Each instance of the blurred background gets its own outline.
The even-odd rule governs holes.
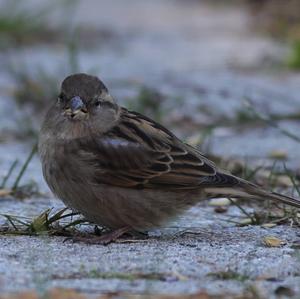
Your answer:
[[[169,0],[159,1],[119,0],[111,1],[99,0],[29,1],[0,0],[0,140],[4,149],[11,155],[16,149],[15,145],[10,151],[9,142],[35,138],[45,111],[56,98],[61,81],[68,75],[75,72],[85,72],[99,76],[106,84],[119,103],[156,119],[172,129],[181,137],[195,145],[202,144],[213,154],[229,157],[269,158],[273,155],[292,160],[295,168],[299,167],[300,152],[294,138],[289,137],[273,126],[278,126],[293,133],[298,132],[300,113],[299,84],[300,52],[300,13],[298,1],[255,0],[233,1]],[[266,119],[276,123],[271,125]]]
[[[298,1],[289,0],[284,2],[275,0],[221,1],[172,0],[158,1],[119,0],[113,1],[74,0],[54,1],[14,1],[1,0],[0,27],[1,74],[1,138],[16,135],[23,138],[35,132],[44,111],[56,97],[60,83],[66,75],[76,72],[87,72],[100,76],[120,103],[162,120],[166,124],[172,123],[186,134],[201,131],[202,127],[236,121],[242,125],[251,118],[243,105],[246,97],[261,112],[288,118],[299,115],[300,103],[297,97],[298,76],[296,71],[300,66],[300,17]],[[17,122],[24,122],[21,128],[14,128]]]
[[[85,72],[99,76],[104,81],[119,104],[147,115],[167,126],[187,142],[199,147],[218,162],[235,160],[244,165],[248,163],[257,167],[272,168],[275,160],[281,160],[298,175],[300,166],[299,135],[300,105],[299,91],[300,47],[300,10],[298,1],[254,0],[235,1],[167,0],[161,1],[117,0],[113,1],[99,0],[29,1],[1,0],[0,6],[0,176],[5,178],[8,170],[15,160],[24,160],[36,138],[42,120],[46,110],[56,99],[61,82],[67,75],[77,72]],[[43,184],[38,163],[34,163],[28,177]],[[284,168],[281,161],[275,165],[279,170]],[[231,170],[236,171],[234,163]]]

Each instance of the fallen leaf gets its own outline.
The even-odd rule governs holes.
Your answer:
[[[280,175],[278,175],[274,176],[274,181],[276,182],[276,186],[281,187],[293,187],[293,183],[288,175],[282,174]],[[268,181],[271,175],[272,175],[270,170],[261,170],[259,174],[259,177],[264,180],[267,181]]]
[[[264,223],[266,224],[262,224],[261,227],[266,228],[272,228],[278,225],[275,223]]]
[[[288,155],[286,151],[282,150],[273,150],[269,153],[268,157],[272,159],[281,160],[286,160],[288,157]]]
[[[4,197],[10,195],[12,192],[12,190],[8,189],[0,189],[0,197]]]
[[[253,222],[254,221],[250,218],[246,218],[244,219],[240,221],[239,220],[238,226],[244,226],[251,225]]]
[[[263,238],[263,242],[266,246],[271,247],[279,247],[286,244],[286,241],[285,241],[273,236],[267,236]]]
[[[214,198],[209,201],[209,206],[219,207],[220,206],[228,206],[232,203],[231,202],[228,198]],[[235,201],[235,199],[232,199],[232,201]]]

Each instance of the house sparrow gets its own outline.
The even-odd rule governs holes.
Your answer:
[[[103,83],[96,77],[85,74],[75,74],[66,78],[62,83],[60,95],[47,114],[42,127],[39,139],[39,152],[42,164],[44,178],[52,191],[58,197],[69,207],[83,214],[88,220],[111,229],[113,233],[103,236],[98,242],[108,243],[127,231],[142,231],[159,226],[202,200],[216,197],[255,198],[277,200],[300,208],[299,200],[272,192],[268,192],[253,184],[218,168],[199,151],[180,140],[166,128],[145,116],[118,106]]]

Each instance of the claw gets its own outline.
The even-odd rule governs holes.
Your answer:
[[[114,242],[120,237],[131,230],[131,228],[129,227],[124,227],[119,229],[118,229],[104,234],[100,236],[86,237],[80,236],[68,238],[65,239],[64,242],[70,240],[74,242],[82,242],[86,244],[90,244],[107,245],[113,242]]]

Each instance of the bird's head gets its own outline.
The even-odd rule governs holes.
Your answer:
[[[120,107],[116,104],[105,86],[99,78],[85,74],[81,73],[68,76],[62,83],[60,92],[56,102],[51,108],[46,116],[42,129],[44,131],[62,138],[78,138],[88,134],[97,133],[101,134],[106,132],[115,125],[119,117],[120,111]]]
[[[56,106],[60,109],[63,115],[70,121],[81,121],[90,120],[94,118],[107,118],[108,114],[113,114],[117,111],[118,107],[109,93],[106,87],[98,77],[80,73],[78,74],[74,74],[69,76],[62,82],[60,96],[59,94]]]

